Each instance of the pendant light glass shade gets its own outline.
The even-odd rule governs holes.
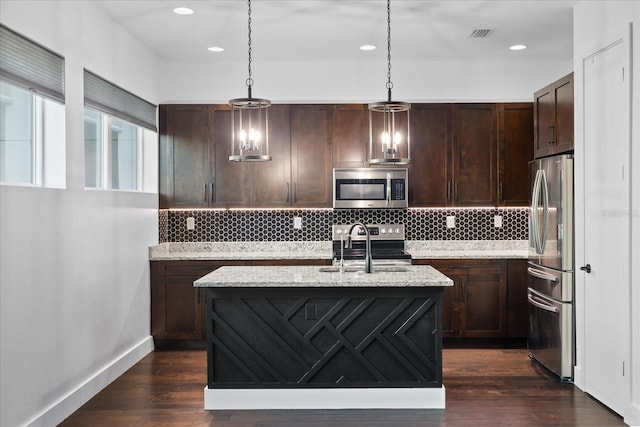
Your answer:
[[[387,0],[387,29],[388,67],[386,89],[387,87],[387,100],[369,104],[369,129],[370,135],[369,158],[369,164],[406,164],[410,162],[410,114],[411,104],[399,101],[392,101],[392,92],[393,84],[391,80],[391,37],[390,0]]]
[[[270,161],[268,137],[268,111],[271,105],[271,101],[252,97],[252,87],[254,82],[252,76],[251,65],[252,61],[251,34],[251,0],[248,0],[248,76],[246,83],[248,90],[247,98],[230,99],[229,104],[232,108],[231,124],[232,128],[231,153],[228,160],[235,161]]]

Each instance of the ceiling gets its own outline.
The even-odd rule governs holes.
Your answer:
[[[511,59],[537,61],[570,61],[572,57],[572,7],[578,1],[560,0],[473,0],[469,1],[393,0],[391,4],[391,46],[392,60],[446,61],[469,60],[507,61]],[[386,61],[387,14],[385,0],[253,0],[252,5],[252,56],[254,61]],[[248,10],[246,0],[93,0],[100,8],[162,59],[169,62],[229,61],[247,61],[247,26]],[[182,17],[171,11],[177,6],[192,8],[196,13]],[[469,37],[474,29],[493,29],[487,38]],[[376,45],[377,49],[369,52],[358,50],[363,43]],[[507,48],[515,43],[529,46],[526,50],[512,51]],[[206,49],[211,46],[224,46],[224,52],[215,54]]]

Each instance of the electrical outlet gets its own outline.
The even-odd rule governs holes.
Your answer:
[[[497,228],[501,228],[503,225],[503,217],[500,215],[495,215],[494,218],[494,227]]]
[[[455,228],[455,216],[447,216],[446,219],[446,224],[447,228]]]
[[[194,230],[195,228],[195,219],[192,217],[188,217],[186,220],[186,224],[187,230]]]
[[[297,216],[293,218],[293,228],[296,229],[302,229],[302,217],[297,217]]]

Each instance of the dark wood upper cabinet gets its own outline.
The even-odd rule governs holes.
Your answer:
[[[307,105],[291,105],[291,148],[293,189],[292,196],[292,207],[330,207],[332,203],[332,190],[331,186],[332,176],[332,117],[333,107],[329,105]]]
[[[207,105],[160,105],[159,112],[159,204],[160,208],[200,208],[209,206],[208,189],[210,169],[210,156],[212,152],[209,145],[207,109]]]
[[[573,117],[574,101],[573,72],[534,93],[534,156],[538,158],[570,151],[574,149],[574,121]]]
[[[457,206],[488,206],[495,205],[497,200],[497,135],[496,104],[454,104],[453,113],[453,169],[454,177],[452,185],[453,200]]]
[[[409,206],[445,206],[450,204],[450,187],[453,176],[453,170],[450,157],[452,141],[451,134],[451,104],[413,104],[411,111],[411,162],[408,167],[409,171]]]
[[[269,115],[269,153],[273,160],[265,162],[256,162],[252,164],[251,197],[250,206],[273,208],[290,206],[292,201],[290,125],[290,107],[286,105],[271,105]]]
[[[367,156],[368,152],[369,131],[368,126],[368,108],[366,104],[339,104],[333,106],[332,129],[333,163],[333,167],[338,168],[359,168],[368,166],[368,160]]]
[[[230,161],[231,149],[231,107],[224,105],[211,105],[210,109],[209,122],[211,137],[215,147],[215,153],[211,171],[213,191],[210,191],[211,205],[215,207],[245,207],[249,205],[250,196],[249,189],[251,163]]]
[[[498,104],[498,202],[499,206],[526,206],[529,202],[529,194],[528,162],[533,160],[533,103],[506,103],[508,104]]]
[[[231,146],[231,111],[228,105],[160,105],[160,208],[245,207],[330,207],[332,199],[332,167],[368,167],[368,112],[366,104],[272,105],[269,115],[269,150],[272,160],[268,162],[229,162]],[[409,170],[409,207],[480,206],[515,206],[528,204],[528,161],[532,159],[532,103],[496,104],[437,104],[418,103],[411,106],[411,163],[407,166]]]

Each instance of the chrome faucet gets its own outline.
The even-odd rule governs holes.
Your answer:
[[[351,225],[347,234],[347,239],[345,243],[345,248],[348,249],[352,246],[351,240],[352,242],[351,234],[353,230],[356,226],[361,226],[364,230],[366,238],[365,266],[365,273],[371,273],[372,271],[371,266],[372,262],[371,253],[371,247],[370,234],[368,229],[364,223],[360,222],[356,222]]]

